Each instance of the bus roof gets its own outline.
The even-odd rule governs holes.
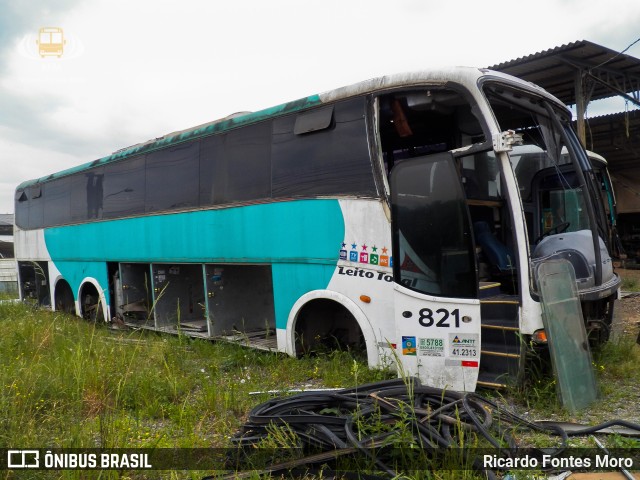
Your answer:
[[[485,69],[470,67],[451,67],[437,70],[425,70],[379,77],[289,102],[255,112],[241,112],[194,127],[170,133],[151,140],[120,149],[105,157],[42,177],[23,182],[18,186],[17,191],[33,185],[73,174],[140,154],[150,152],[184,142],[234,129],[238,127],[285,114],[298,112],[312,107],[355,96],[367,94],[392,88],[416,86],[427,83],[432,85],[452,82],[476,86],[479,79],[486,76],[498,78],[503,80],[523,84],[522,80],[506,74]],[[562,105],[560,101],[536,85],[529,82],[524,82],[540,94]]]

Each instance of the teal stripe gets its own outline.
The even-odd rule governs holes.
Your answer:
[[[48,250],[54,263],[76,292],[84,276],[93,276],[100,281],[103,289],[107,288],[105,261],[124,262],[273,263],[274,296],[277,328],[284,328],[289,311],[299,296],[310,290],[326,288],[335,269],[340,245],[344,237],[345,225],[338,200],[303,200],[166,215],[159,215],[45,229],[45,239]]]
[[[105,293],[106,302],[109,303],[109,296],[106,290],[108,285],[108,275],[105,261],[99,262],[68,262],[63,261],[55,263],[56,267],[61,273],[67,281],[73,290],[75,297],[79,292],[79,288],[84,278],[93,278],[97,280],[102,289]]]
[[[332,277],[335,270],[335,265],[283,264],[273,264],[272,271],[274,286],[274,304],[276,315],[276,327],[282,329],[286,328],[289,313],[295,302],[304,294],[311,291],[321,289],[326,289]]]

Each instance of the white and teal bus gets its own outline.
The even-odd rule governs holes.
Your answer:
[[[573,262],[586,328],[605,329],[610,324],[619,280],[612,270],[600,188],[586,155],[570,126],[570,112],[556,99],[534,85],[500,73],[475,68],[453,68],[377,78],[254,113],[239,114],[132,146],[81,166],[22,183],[15,193],[15,240],[21,298],[87,318],[123,323],[129,326],[237,342],[296,355],[324,345],[363,349],[372,368],[399,361],[406,373],[419,375],[425,384],[473,392],[477,385],[502,385],[521,374],[528,345],[546,342],[532,265],[559,256]]]

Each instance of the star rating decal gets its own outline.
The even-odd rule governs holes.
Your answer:
[[[365,243],[360,244],[360,249],[358,249],[359,243],[354,241],[350,245],[351,249],[349,252],[347,249],[348,244],[343,241],[339,253],[339,259],[356,263],[378,266],[391,267],[393,263],[392,257],[388,255],[389,250],[385,245],[381,248],[374,244],[372,246]]]

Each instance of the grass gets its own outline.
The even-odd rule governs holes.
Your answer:
[[[636,292],[640,291],[640,283],[637,278],[629,277],[627,277],[622,279],[621,288],[623,291]]]
[[[637,408],[637,403],[640,396],[640,369],[636,368],[640,360],[640,349],[631,336],[617,336],[598,348],[592,349],[593,366],[600,391],[599,400],[582,411],[572,415],[563,408],[556,392],[556,381],[549,365],[545,368],[535,368],[527,372],[527,380],[524,385],[512,388],[503,393],[495,392],[500,402],[515,407],[516,411],[525,412],[525,418],[532,420],[546,420],[596,425],[615,419],[620,419],[638,423],[640,419]],[[616,435],[607,435],[602,441],[608,448],[640,448],[640,440]],[[523,444],[539,447],[548,447],[556,444],[552,438],[545,434],[530,432],[521,437]],[[567,445],[574,447],[596,448],[588,436],[571,437]]]
[[[61,313],[33,310],[21,304],[0,303],[0,412],[0,447],[5,448],[120,448],[143,447],[194,448],[228,447],[230,437],[238,430],[252,407],[267,399],[267,395],[249,395],[253,392],[306,386],[345,387],[389,377],[390,373],[370,370],[347,352],[335,352],[327,355],[296,359],[281,354],[251,350],[234,345],[146,332],[116,332]],[[47,472],[50,476],[40,476],[36,478],[76,478],[72,472]],[[94,478],[126,478],[117,472],[103,473]],[[200,478],[196,471],[188,476]]]
[[[368,369],[366,363],[345,351],[296,359],[280,354],[252,350],[235,345],[141,331],[114,331],[61,313],[35,310],[21,303],[0,303],[0,423],[0,448],[130,448],[134,447],[201,448],[229,447],[231,438],[244,422],[250,409],[270,397],[266,394],[251,393],[305,387],[349,387],[392,377],[391,373]],[[594,362],[604,400],[577,417],[569,417],[558,404],[552,376],[536,372],[525,389],[507,391],[502,400],[534,419],[570,420],[593,424],[619,417],[618,411],[638,402],[640,380],[640,350],[631,338],[621,337],[594,352]],[[30,477],[5,471],[0,478],[111,479],[146,478],[144,474],[115,471],[40,471]],[[202,478],[204,471],[154,473],[150,478]],[[471,472],[449,471],[429,474],[429,478],[480,478]],[[637,440],[611,436],[608,446],[640,447]],[[274,446],[284,445],[296,441],[281,430],[274,432]],[[465,438],[466,445],[474,445],[477,439],[471,434]],[[534,445],[549,440],[533,438]],[[395,433],[401,439],[403,431]]]
[[[506,401],[524,407],[532,418],[545,419],[571,420],[594,424],[617,418],[624,414],[629,405],[635,405],[640,397],[640,370],[637,366],[640,362],[640,349],[636,343],[637,330],[630,335],[614,334],[608,342],[597,348],[592,348],[593,363],[601,393],[600,398],[605,399],[572,418],[562,407],[556,393],[556,383],[550,365],[548,356],[533,356],[528,363],[529,367],[524,385],[514,387],[505,393]],[[640,276],[636,275],[636,271],[620,270],[618,272],[622,279],[621,289],[627,291],[640,291]],[[640,422],[636,409],[636,418],[626,419],[636,422]]]

